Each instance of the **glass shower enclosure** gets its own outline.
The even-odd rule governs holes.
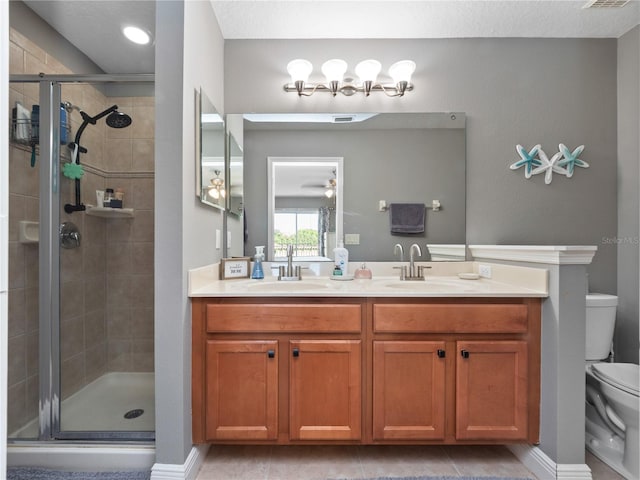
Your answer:
[[[108,440],[153,441],[155,427],[153,349],[153,198],[154,170],[153,157],[155,105],[153,95],[110,96],[108,87],[117,83],[153,87],[153,75],[60,75],[56,76],[12,75],[10,81],[12,116],[10,137],[9,334],[8,442],[24,440]],[[114,189],[114,203],[105,205],[98,192]]]

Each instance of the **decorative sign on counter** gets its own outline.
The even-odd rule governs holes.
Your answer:
[[[250,257],[236,257],[232,258],[224,258],[220,260],[220,280],[240,278],[249,278],[250,274]]]

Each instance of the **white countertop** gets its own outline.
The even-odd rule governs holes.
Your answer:
[[[218,280],[218,263],[189,271],[189,297],[196,297],[548,297],[548,274],[547,269],[510,266],[480,262],[420,262],[415,265],[432,266],[424,281],[400,281],[398,271],[393,269],[400,262],[367,262],[367,266],[373,271],[373,279],[335,280],[330,278],[327,270],[331,265],[310,265],[303,272],[303,279],[299,281],[278,281],[274,275],[261,280],[243,279]],[[480,264],[491,268],[491,278],[481,278],[477,280],[466,280],[458,277],[458,273],[478,273]],[[265,273],[271,272],[271,265],[265,262],[264,269]],[[350,274],[360,265],[353,263],[350,267]]]

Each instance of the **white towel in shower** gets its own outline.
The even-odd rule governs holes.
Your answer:
[[[26,108],[19,102],[16,102],[16,115],[15,136],[16,140],[23,141],[30,141],[30,134],[31,118],[30,111]]]

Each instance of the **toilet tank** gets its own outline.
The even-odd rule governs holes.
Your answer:
[[[618,302],[618,297],[612,295],[593,293],[586,296],[586,346],[585,357],[587,361],[602,360],[606,359],[610,353],[614,330],[616,315],[616,309]]]

